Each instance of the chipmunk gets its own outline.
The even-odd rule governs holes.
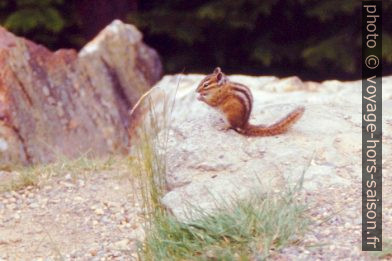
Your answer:
[[[285,132],[296,122],[300,119],[304,112],[305,108],[302,106],[298,107],[279,121],[269,126],[261,125],[253,125],[249,123],[249,118],[252,110],[253,98],[251,91],[248,87],[239,83],[231,82],[218,66],[212,74],[208,75],[201,81],[196,90],[198,94],[198,99],[219,110],[225,117],[229,125],[226,129],[233,129],[241,134],[249,136],[271,136],[280,134]]]

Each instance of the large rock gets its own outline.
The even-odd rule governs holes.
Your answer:
[[[224,201],[234,198],[248,198],[255,193],[279,191],[288,185],[292,187],[299,182],[304,173],[304,189],[308,191],[322,190],[334,186],[344,187],[361,179],[361,81],[350,82],[328,81],[321,83],[303,82],[296,77],[281,79],[270,77],[231,76],[230,79],[245,84],[251,88],[254,96],[254,108],[250,122],[259,123],[272,123],[286,114],[297,105],[304,105],[306,109],[304,116],[286,134],[270,137],[245,137],[232,130],[226,131],[221,130],[224,125],[220,115],[210,107],[196,99],[195,89],[203,76],[199,75],[166,76],[145,96],[133,113],[134,126],[144,126],[151,128],[148,124],[150,103],[154,106],[154,114],[163,119],[165,114],[169,120],[160,124],[157,137],[165,141],[167,176],[168,190],[162,201],[177,217],[184,218],[190,204],[205,210],[212,210]],[[392,77],[384,77],[383,82],[383,131],[384,135],[383,154],[384,174],[392,171],[392,159],[391,155],[392,143]],[[170,104],[174,104],[173,109],[163,114],[164,108],[171,108]],[[137,134],[136,127],[132,133]],[[144,124],[142,119],[148,119]]]
[[[61,50],[54,52],[32,42],[15,36],[0,27],[0,164],[9,163],[32,163],[53,161],[57,156],[73,157],[89,152],[96,155],[101,155],[115,151],[127,149],[128,143],[129,110],[144,92],[148,90],[161,77],[161,64],[157,53],[142,42],[142,35],[134,26],[124,24],[119,21],[114,21],[101,32],[93,41],[89,43],[78,53],[73,50]]]

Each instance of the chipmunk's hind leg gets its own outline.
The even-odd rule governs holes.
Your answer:
[[[227,121],[228,121],[231,128],[237,131],[240,129],[242,129],[246,126],[247,122],[247,119],[244,118],[244,111],[243,111],[239,109],[238,110],[234,110],[230,111],[227,115]]]

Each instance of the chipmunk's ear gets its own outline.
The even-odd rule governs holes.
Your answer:
[[[220,71],[216,74],[216,78],[217,80],[219,85],[223,84],[225,82],[225,78],[222,72]]]
[[[213,72],[215,74],[221,73],[221,68],[220,67],[216,67]]]

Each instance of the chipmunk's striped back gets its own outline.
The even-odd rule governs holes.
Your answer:
[[[240,100],[240,102],[244,105],[246,113],[246,115],[244,115],[248,121],[253,107],[253,96],[250,90],[247,86],[237,83],[232,82],[230,85],[231,90],[229,92],[233,93],[234,97]]]

